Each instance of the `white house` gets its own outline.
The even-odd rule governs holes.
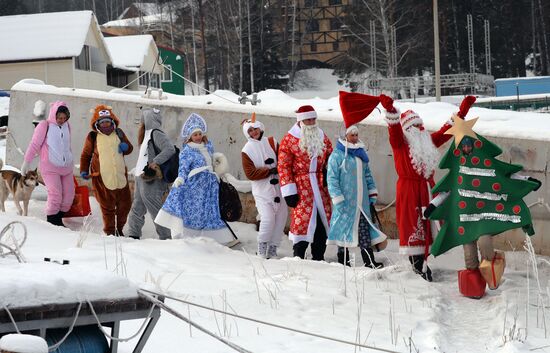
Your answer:
[[[105,40],[112,59],[112,67],[108,67],[107,72],[109,85],[115,87],[125,87],[132,90],[142,90],[148,87],[160,88],[161,78],[161,74],[164,70],[161,64],[161,60],[158,49],[155,43],[154,38],[150,35],[132,35],[130,36],[124,36],[106,37]],[[126,69],[121,71],[121,67]]]
[[[63,12],[8,16],[0,16],[0,47],[0,89],[8,90],[19,80],[27,78],[34,78],[59,87],[69,87],[107,90],[106,69],[107,65],[113,65],[103,37],[94,14],[90,11],[74,11],[72,12]]]
[[[116,87],[124,87],[135,90],[145,88],[149,82],[150,87],[160,87],[160,74],[164,68],[154,62],[158,57],[158,50],[152,36],[148,35],[107,39],[110,43],[109,48],[92,11],[62,12],[9,16],[0,16],[0,90],[10,90],[13,85],[23,79],[37,79],[54,86],[90,89],[106,91]],[[140,71],[147,72],[138,82]],[[135,78],[137,83],[131,83]]]

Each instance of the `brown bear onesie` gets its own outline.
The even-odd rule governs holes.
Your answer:
[[[101,208],[105,234],[123,236],[122,230],[126,222],[132,203],[132,199],[127,176],[127,170],[123,156],[132,153],[133,147],[122,130],[118,128],[120,121],[112,111],[111,107],[99,104],[94,110],[91,125],[92,130],[87,137],[81,154],[80,167],[81,175],[85,180],[92,176],[92,184],[95,196]]]

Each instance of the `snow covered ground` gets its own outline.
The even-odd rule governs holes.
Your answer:
[[[92,196],[92,216],[85,220],[75,219],[67,220],[68,229],[52,226],[44,221],[45,190],[40,186],[33,195],[28,217],[17,216],[12,200],[6,201],[7,213],[0,213],[0,228],[12,220],[24,221],[29,231],[29,237],[22,251],[29,264],[17,265],[14,257],[0,258],[0,304],[31,303],[51,299],[64,300],[86,296],[98,298],[130,281],[136,285],[150,287],[193,302],[301,330],[398,352],[491,352],[504,353],[527,352],[550,352],[550,260],[546,257],[537,257],[541,291],[528,266],[528,255],[521,251],[507,253],[507,268],[502,286],[479,300],[466,299],[458,293],[456,271],[464,267],[460,248],[429,261],[434,273],[434,283],[427,283],[412,272],[409,263],[397,253],[397,242],[391,241],[385,252],[376,255],[387,267],[376,271],[360,267],[348,268],[344,280],[344,267],[336,263],[336,249],[328,246],[325,263],[291,259],[291,244],[285,239],[280,250],[281,259],[262,260],[254,255],[256,244],[254,226],[235,222],[231,224],[243,244],[239,249],[229,249],[204,239],[161,241],[154,239],[154,228],[150,220],[146,220],[143,241],[101,236],[101,220],[98,205]],[[272,352],[355,352],[355,347],[237,319],[167,300],[167,304],[208,329],[253,352],[263,353]],[[233,350],[164,312],[143,352],[229,352]],[[475,131],[491,136],[500,134],[549,140],[550,121],[545,115],[472,108],[472,116],[481,116]],[[341,119],[337,98],[318,94],[302,99],[291,97],[280,91],[269,90],[261,93],[262,105],[250,108],[262,113],[291,115],[294,109],[301,104],[313,104],[323,119]],[[74,269],[85,278],[94,273],[94,286],[79,285],[74,282],[53,295],[52,288],[59,288],[60,281],[48,271],[56,264],[43,264],[43,257],[70,260],[68,279]],[[458,108],[448,103],[418,104],[398,101],[398,108],[417,110],[430,127],[437,126]],[[237,96],[230,92],[219,91],[214,95],[178,98],[170,96],[171,103],[203,107],[207,104],[219,105],[229,110],[243,107],[223,99],[236,100]],[[127,337],[135,333],[142,321],[123,323],[120,336]],[[384,124],[381,115],[375,111],[366,123]],[[131,352],[137,340],[122,344],[119,353]],[[14,280],[14,273],[24,271],[26,280]],[[116,97],[115,93],[105,93],[105,99]],[[0,157],[6,145],[0,140]],[[73,94],[85,95],[84,89]],[[123,277],[116,280],[112,274]]]
[[[0,228],[12,220],[24,221],[30,235],[23,249],[28,264],[18,265],[13,257],[0,258],[0,298],[3,304],[47,302],[48,298],[60,300],[88,297],[100,297],[110,290],[120,289],[127,279],[138,285],[147,286],[193,302],[293,328],[399,352],[525,352],[549,345],[550,329],[549,291],[550,265],[548,258],[538,257],[539,275],[545,309],[537,305],[537,283],[527,269],[527,254],[523,252],[507,252],[508,265],[504,282],[498,290],[489,292],[481,301],[461,297],[458,292],[456,270],[463,266],[460,248],[430,262],[436,281],[427,283],[411,271],[408,264],[397,252],[397,242],[391,241],[387,251],[376,255],[387,267],[376,271],[360,267],[348,268],[345,282],[343,267],[335,262],[335,247],[329,247],[326,252],[327,262],[305,261],[291,258],[291,246],[285,238],[280,254],[282,259],[263,260],[255,256],[255,231],[251,224],[231,223],[243,244],[239,249],[229,249],[205,239],[161,241],[154,239],[152,223],[148,219],[144,229],[147,239],[139,240],[100,236],[101,225],[98,206],[91,197],[93,215],[85,222],[81,219],[67,220],[69,229],[55,227],[45,222],[43,193],[39,190],[30,204],[29,217],[17,217],[12,200],[6,201],[7,213],[0,213]],[[355,352],[354,347],[240,320],[167,300],[167,304],[208,329],[253,352]],[[233,352],[229,348],[164,312],[143,352]],[[136,320],[122,324],[121,337],[128,337],[138,330],[142,321]],[[43,257],[71,260],[69,265],[44,264]],[[61,282],[51,270],[60,269],[71,272]],[[131,352],[136,340],[121,345],[120,353]],[[95,285],[83,285],[74,278],[74,271]],[[14,278],[19,271],[24,271],[25,276]],[[536,352],[550,352],[549,346]],[[117,281],[112,274],[122,275]],[[124,265],[116,264],[123,258]]]

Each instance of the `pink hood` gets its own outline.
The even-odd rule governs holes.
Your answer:
[[[70,150],[70,127],[68,120],[61,126],[65,126],[69,131],[69,135],[67,143],[69,147],[64,153],[69,157],[70,161],[70,165],[60,167],[52,164],[49,157],[49,150],[47,141],[48,129],[48,124],[57,124],[56,119],[56,115],[57,109],[61,106],[67,107],[66,103],[62,101],[56,101],[50,104],[50,109],[49,114],[46,120],[39,123],[35,129],[30,143],[25,154],[24,159],[27,163],[31,163],[36,156],[40,155],[40,170],[42,174],[52,173],[60,175],[66,175],[72,173],[73,166],[72,163],[72,153]]]
[[[68,108],[67,104],[65,102],[61,101],[56,101],[52,103],[50,103],[50,109],[49,114],[47,118],[48,123],[52,123],[56,124],[56,114],[57,110],[60,106],[64,106]],[[66,123],[68,124],[68,123],[69,118]]]

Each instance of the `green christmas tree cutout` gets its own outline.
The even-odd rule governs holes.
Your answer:
[[[449,173],[438,182],[432,190],[433,194],[445,192],[449,193],[447,198],[432,212],[429,218],[433,220],[442,220],[443,224],[431,248],[431,254],[437,256],[456,246],[476,241],[481,235],[496,235],[504,231],[521,227],[530,235],[534,234],[530,210],[522,199],[526,195],[539,187],[538,183],[522,179],[517,179],[512,175],[524,169],[521,165],[510,164],[496,159],[502,152],[500,148],[480,135],[473,133],[471,127],[476,121],[458,123],[470,130],[470,134],[459,127],[453,132],[455,139],[441,161],[439,167],[443,169],[449,169]],[[474,143],[470,152],[464,146],[470,137],[462,138],[466,136],[476,135],[469,141]]]

